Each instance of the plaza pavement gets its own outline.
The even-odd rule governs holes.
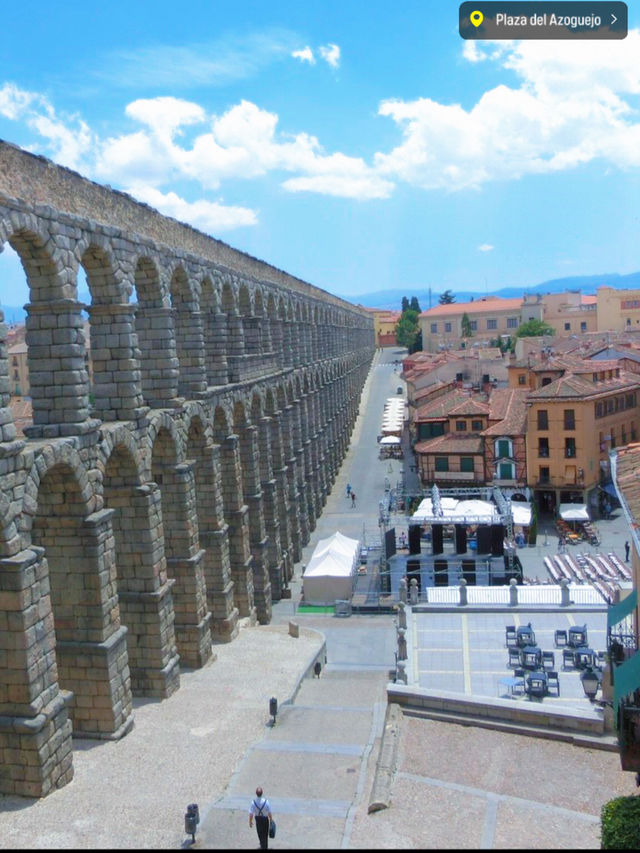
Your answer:
[[[620,772],[618,755],[541,739],[404,716],[399,727],[398,769],[391,788],[391,807],[368,815],[368,806],[385,719],[385,687],[393,659],[395,629],[390,615],[353,615],[347,619],[299,611],[300,569],[297,565],[290,598],[276,604],[271,626],[243,626],[235,642],[214,647],[218,658],[200,670],[182,672],[180,690],[165,702],[136,699],[134,728],[121,742],[74,741],[74,781],[40,802],[8,796],[0,799],[0,848],[175,848],[191,846],[182,826],[187,803],[198,802],[202,818],[194,846],[203,849],[256,848],[257,836],[248,826],[247,808],[256,785],[263,785],[279,825],[273,848],[599,848],[599,807],[614,795],[635,792],[632,774]],[[339,529],[348,536],[376,535],[379,499],[386,478],[399,480],[402,462],[378,462],[376,436],[385,399],[400,384],[387,351],[377,355],[366,386],[352,444],[301,562],[307,561],[317,541]],[[275,727],[269,726],[268,701],[275,695],[281,704]],[[327,661],[319,678],[303,677],[318,656]],[[357,506],[351,510],[344,495],[347,481],[357,490]],[[286,628],[292,618],[300,625],[300,638],[291,637]]]

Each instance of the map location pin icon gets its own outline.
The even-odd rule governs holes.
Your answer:
[[[471,22],[476,28],[480,26],[483,20],[483,15],[481,11],[473,11],[470,15]]]

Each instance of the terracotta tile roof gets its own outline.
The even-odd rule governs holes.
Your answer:
[[[522,304],[522,298],[505,298],[493,297],[491,298],[474,300],[473,302],[457,303],[438,305],[421,313],[419,316],[429,318],[440,316],[449,316],[458,315],[464,313],[470,314],[487,313],[498,311],[520,311]]]
[[[467,392],[459,389],[455,389],[451,391],[443,394],[419,407],[414,418],[417,421],[423,421],[431,419],[442,419],[448,417],[454,407],[461,403],[468,401],[469,397]]]
[[[489,412],[489,407],[487,403],[478,400],[468,396],[467,399],[460,402],[453,406],[448,414],[461,416],[466,415],[470,416],[477,415],[487,415]]]
[[[489,402],[489,419],[497,422],[490,426],[484,431],[483,435],[522,435],[526,432],[527,414],[526,400],[529,395],[528,389],[495,389],[491,394]]]
[[[640,381],[632,375],[622,371],[619,379],[613,379],[595,383],[579,375],[571,374],[563,376],[543,387],[529,393],[528,400],[533,401],[545,399],[570,398],[576,399],[587,398],[594,398],[626,390],[634,390],[640,388]]]
[[[640,523],[640,443],[633,443],[617,450],[616,457],[616,484],[621,493],[636,524]]]
[[[483,440],[481,436],[462,436],[450,433],[445,435],[436,437],[425,441],[418,442],[415,446],[415,451],[421,454],[436,453],[443,453],[478,454],[483,453]]]

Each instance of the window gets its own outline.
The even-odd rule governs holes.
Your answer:
[[[450,333],[452,330],[452,325],[450,322],[446,322],[444,325],[444,330],[446,333]]]
[[[565,331],[569,331],[571,330],[571,326],[570,322],[565,322],[564,325],[564,329]]]
[[[547,410],[538,410],[537,415],[537,425],[539,430],[548,430],[548,414]]]
[[[564,411],[564,430],[575,430],[575,410],[569,409]]]
[[[602,417],[604,412],[603,408],[603,404],[600,402],[596,404],[596,417],[598,418]]]
[[[504,458],[508,458],[512,456],[512,445],[510,440],[506,439],[501,439],[496,442],[495,450],[496,450],[496,457],[500,459]]]
[[[12,359],[12,365],[15,367],[19,366],[18,365],[18,360],[16,356],[15,355]]]
[[[540,467],[539,472],[539,483],[550,483],[549,469],[548,467]]]
[[[576,445],[574,437],[565,437],[565,458],[574,458],[576,455]]]
[[[503,480],[514,480],[516,479],[515,475],[514,464],[510,462],[501,462],[498,466],[498,479]]]
[[[538,453],[539,457],[548,458],[549,456],[549,442],[547,437],[540,437],[538,445]]]
[[[518,384],[521,385],[525,385],[526,383],[526,374],[519,374],[518,377]]]
[[[460,472],[474,472],[474,462],[473,457],[460,457]]]
[[[475,320],[471,320],[469,324],[470,329],[473,331],[477,331],[477,321]]]
[[[541,382],[541,386],[545,386],[549,385],[552,381],[551,377],[543,377]]]
[[[613,427],[611,429],[611,440],[610,449],[616,448],[616,444],[615,431]]]
[[[466,431],[467,427],[466,421],[462,420],[458,421],[456,421],[456,431]]]
[[[517,328],[518,324],[518,318],[507,318],[507,329],[510,329]]]
[[[497,319],[488,319],[487,322],[487,330],[496,330],[497,328]]]
[[[587,330],[587,323],[584,321],[582,321],[580,325],[580,331],[582,332],[586,332]]]
[[[472,431],[481,431],[483,428],[483,422],[480,420],[472,420]]]
[[[435,457],[435,472],[445,472],[449,471],[448,457]]]
[[[14,370],[14,380],[18,381],[19,379],[19,374],[17,370]]]
[[[437,332],[437,323],[431,323],[430,329],[432,334],[436,334]]]

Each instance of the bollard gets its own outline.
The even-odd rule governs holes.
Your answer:
[[[571,604],[569,586],[569,582],[565,577],[560,581],[561,593],[561,599],[560,606],[565,607],[569,606]]]
[[[299,636],[299,624],[293,621],[289,621],[288,626],[288,632],[291,637],[298,638]]]
[[[407,624],[406,607],[405,603],[401,601],[398,605],[398,627],[405,629],[407,628]]]
[[[402,683],[406,685],[407,683],[406,665],[405,661],[398,660],[397,665],[396,677],[396,681]]]
[[[275,725],[278,707],[278,703],[276,697],[271,697],[269,701],[269,712],[273,719],[272,721],[272,725]]]
[[[468,604],[467,595],[467,583],[464,578],[460,581],[459,590],[459,606],[464,606]]]
[[[518,594],[517,581],[513,577],[510,581],[509,592],[509,606],[513,607],[518,605]]]
[[[400,601],[406,604],[407,600],[407,580],[403,577],[400,582],[399,587],[399,593]]]
[[[185,830],[186,833],[192,835],[192,842],[195,842],[195,837],[197,826],[199,823],[199,809],[196,803],[187,805],[187,811],[184,818]]]
[[[418,605],[418,598],[419,594],[418,589],[418,583],[416,578],[412,578],[410,585],[409,595],[410,605]]]
[[[406,660],[408,656],[407,649],[407,643],[405,635],[405,629],[399,627],[397,631],[398,636],[397,640],[398,644],[398,660]]]

